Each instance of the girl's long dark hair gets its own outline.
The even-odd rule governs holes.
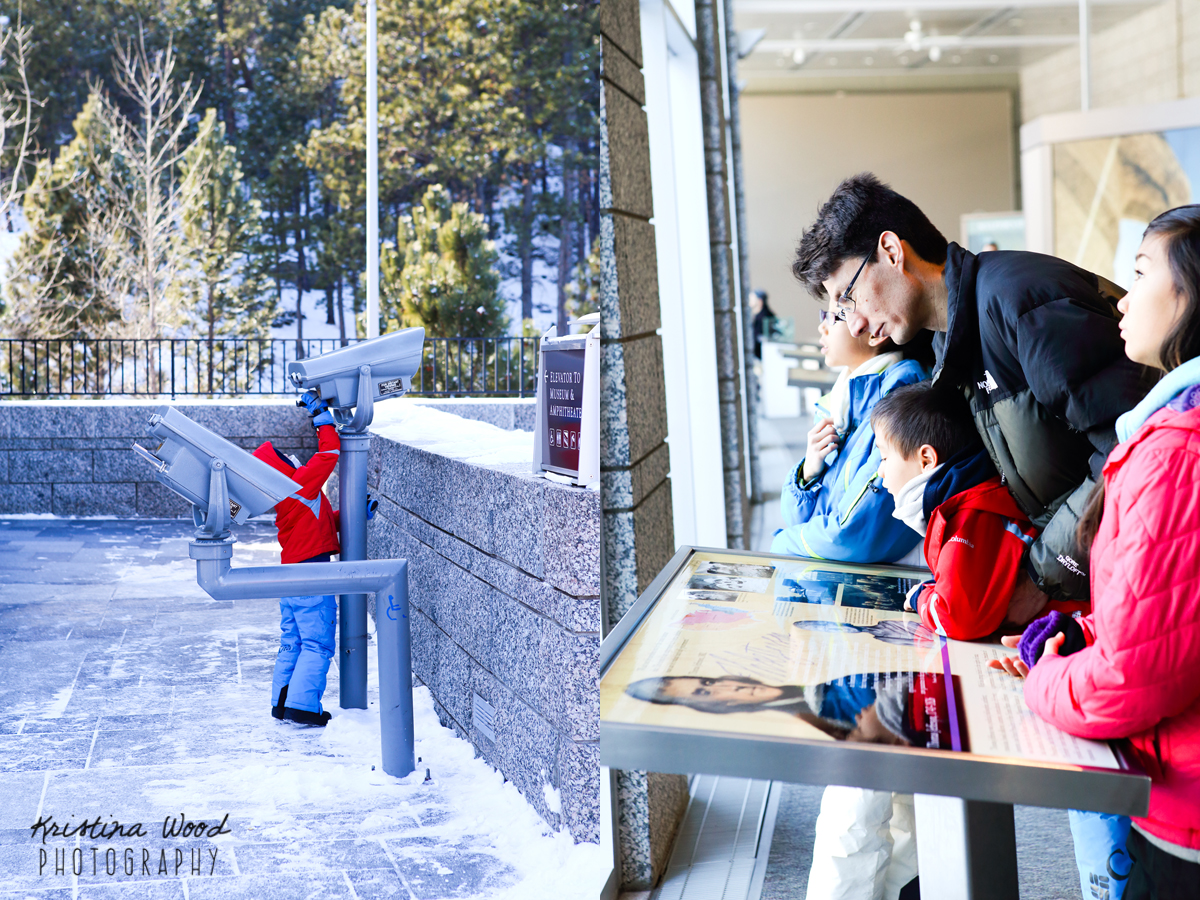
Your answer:
[[[1148,226],[1143,237],[1159,234],[1164,240],[1174,288],[1183,305],[1182,316],[1164,340],[1160,355],[1164,369],[1169,371],[1200,355],[1200,205],[1193,204],[1172,209],[1156,217]],[[1104,486],[1101,480],[1092,492],[1078,525],[1076,539],[1081,552],[1088,553],[1099,527],[1104,505]]]

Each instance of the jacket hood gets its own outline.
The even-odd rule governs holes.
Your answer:
[[[1160,409],[1152,415],[1130,439],[1117,445],[1108,458],[1103,468],[1105,475],[1119,467],[1129,455],[1135,447],[1155,432],[1164,429],[1173,429],[1200,432],[1200,407],[1180,413],[1167,409]]]
[[[965,491],[997,477],[996,469],[983,445],[979,443],[972,443],[948,459],[926,485],[923,500],[924,513],[927,521],[931,518],[934,509]],[[1001,489],[1008,496],[1007,489]],[[1015,505],[1010,497],[1010,504]]]
[[[253,452],[253,456],[290,478],[297,470],[295,466],[275,448],[271,441],[266,441]]]
[[[948,519],[960,510],[968,509],[996,514],[1011,519],[1027,522],[1028,518],[1017,505],[1011,494],[998,476],[949,497],[940,508],[943,518]]]
[[[862,375],[851,379],[849,384],[850,396],[850,422],[856,425],[866,421],[876,401],[898,386],[924,379],[925,371],[918,361],[911,359],[901,359],[879,373]]]

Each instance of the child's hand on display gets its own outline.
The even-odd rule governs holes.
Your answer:
[[[809,481],[820,473],[824,463],[825,456],[838,445],[839,439],[832,419],[826,418],[817,422],[808,435],[807,449],[803,469],[804,480]]]
[[[1011,675],[1022,678],[1027,677],[1030,668],[1018,657],[1004,657],[988,661],[989,668],[1006,671]],[[1066,639],[1066,633],[1058,633],[1045,641],[1042,652],[1041,659],[1050,656],[1060,656],[1059,651]],[[1009,635],[1001,638],[1001,642],[1005,646],[1013,649],[1017,648],[1021,639],[1021,635]]]
[[[1018,657],[1002,657],[988,662],[988,668],[1005,671],[1016,677],[1023,678],[1028,675],[1029,667]],[[1014,649],[1018,646],[1021,635],[1008,635],[1001,638],[1001,642],[1004,646]]]

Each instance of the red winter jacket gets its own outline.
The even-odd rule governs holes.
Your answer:
[[[992,634],[1003,621],[1023,567],[1023,554],[1039,533],[1018,507],[998,476],[948,498],[934,510],[927,530],[924,553],[934,577],[933,583],[923,588],[917,599],[917,609],[926,627],[952,639],[971,640]]]
[[[301,487],[295,494],[276,505],[276,525],[282,550],[281,560],[284,564],[301,562],[324,553],[339,554],[338,515],[321,489],[339,460],[340,441],[334,425],[322,425],[318,430],[318,451],[307,465],[297,468],[282,459],[269,441],[257,448],[253,455],[289,477]]]
[[[1025,700],[1034,712],[1070,734],[1097,740],[1129,737],[1135,756],[1153,780],[1148,816],[1134,820],[1146,831],[1174,844],[1200,850],[1200,493],[1200,408],[1181,413],[1165,408],[1154,414],[1130,439],[1113,450],[1103,470],[1106,493],[1103,518],[1090,554],[1093,613],[1085,621],[1091,645],[1067,657],[1043,656],[1025,681]]]

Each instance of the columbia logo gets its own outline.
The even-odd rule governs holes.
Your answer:
[[[1061,554],[1057,556],[1057,561],[1065,568],[1076,575],[1085,576],[1086,573],[1082,571],[1077,562],[1069,556]]]
[[[975,545],[969,541],[964,538],[957,536],[951,537],[949,542],[957,542],[962,543],[966,545],[972,549],[975,549]]]
[[[998,385],[994,378],[989,371],[985,370],[984,375],[984,380],[977,382],[979,389],[989,392],[989,393],[998,389]]]

